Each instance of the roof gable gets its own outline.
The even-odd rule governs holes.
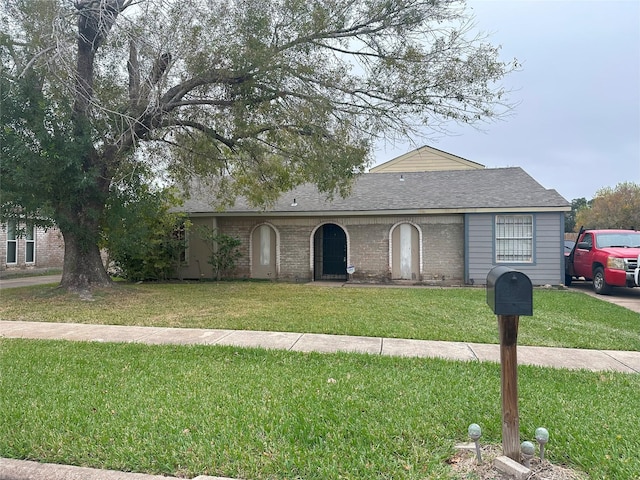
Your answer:
[[[482,169],[486,166],[428,146],[423,146],[370,169],[368,173],[417,172],[455,170]]]

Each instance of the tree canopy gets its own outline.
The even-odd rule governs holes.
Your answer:
[[[587,208],[591,206],[592,201],[588,201],[583,197],[575,199],[571,200],[571,211],[565,213],[565,232],[568,233],[573,232],[577,232],[578,227],[576,225],[576,216],[578,212],[582,209]]]
[[[475,32],[469,14],[461,2],[449,0],[170,0],[0,0],[0,55],[2,183],[0,187],[2,217],[20,216],[55,222],[65,238],[64,286],[81,288],[109,284],[97,248],[108,199],[128,177],[142,171],[184,181],[196,176],[212,179],[221,205],[242,194],[255,204],[267,204],[284,191],[304,182],[312,182],[328,194],[347,194],[350,181],[367,166],[374,140],[403,138],[425,132],[445,131],[448,121],[476,123],[500,118],[510,107],[500,80],[517,66],[516,61],[501,61],[498,48]]]
[[[624,182],[619,184],[614,188],[606,187],[599,190],[591,201],[577,212],[575,225],[576,231],[582,226],[586,228],[615,229],[640,229],[640,185],[632,182]]]

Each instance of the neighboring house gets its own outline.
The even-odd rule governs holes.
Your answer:
[[[61,269],[63,265],[64,251],[64,242],[60,231],[55,228],[46,229],[25,225],[19,225],[12,221],[0,226],[0,271],[47,269]]]
[[[356,179],[349,197],[329,200],[312,185],[304,185],[282,195],[273,207],[266,210],[251,207],[240,198],[233,207],[219,213],[209,204],[213,197],[203,190],[194,192],[183,208],[194,225],[204,225],[241,240],[242,256],[230,276],[237,278],[262,278],[296,281],[331,280],[369,282],[401,281],[437,285],[485,284],[488,271],[495,265],[509,265],[528,275],[534,285],[563,283],[564,277],[563,263],[564,215],[571,205],[555,191],[544,188],[520,168],[487,169],[481,165],[429,147],[423,147],[374,168]],[[179,271],[181,278],[209,278],[213,276],[208,260],[210,249],[195,233],[189,233],[185,264]]]

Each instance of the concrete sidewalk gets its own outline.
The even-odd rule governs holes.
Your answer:
[[[51,464],[20,460],[0,458],[0,480],[168,480],[174,478],[165,476],[96,469],[56,464]],[[201,475],[192,480],[235,480],[227,477],[209,476]]]
[[[389,338],[282,332],[206,329],[148,327],[12,321],[0,321],[0,338],[54,339],[77,341],[110,342],[136,342],[153,345],[162,344],[178,344],[221,345],[254,348],[279,349],[300,352],[319,352],[324,353],[347,352],[409,357],[428,357],[462,361],[479,361],[500,362],[500,347],[496,344],[484,344]],[[640,352],[523,346],[518,346],[518,364],[571,369],[584,369],[594,371],[614,371],[628,373],[640,373]]]

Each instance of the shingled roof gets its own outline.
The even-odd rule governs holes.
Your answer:
[[[305,184],[283,194],[272,208],[265,209],[250,206],[243,198],[238,199],[235,205],[222,212],[216,212],[217,216],[261,214],[299,216],[342,215],[421,214],[486,212],[498,211],[503,212],[570,211],[570,203],[554,190],[546,189],[519,167],[489,169],[395,173],[370,173],[360,175],[353,184],[351,195],[345,198],[337,196],[330,200],[313,185]],[[185,202],[183,209],[192,214],[203,214],[212,213],[211,199],[206,193],[193,191],[192,198]]]

